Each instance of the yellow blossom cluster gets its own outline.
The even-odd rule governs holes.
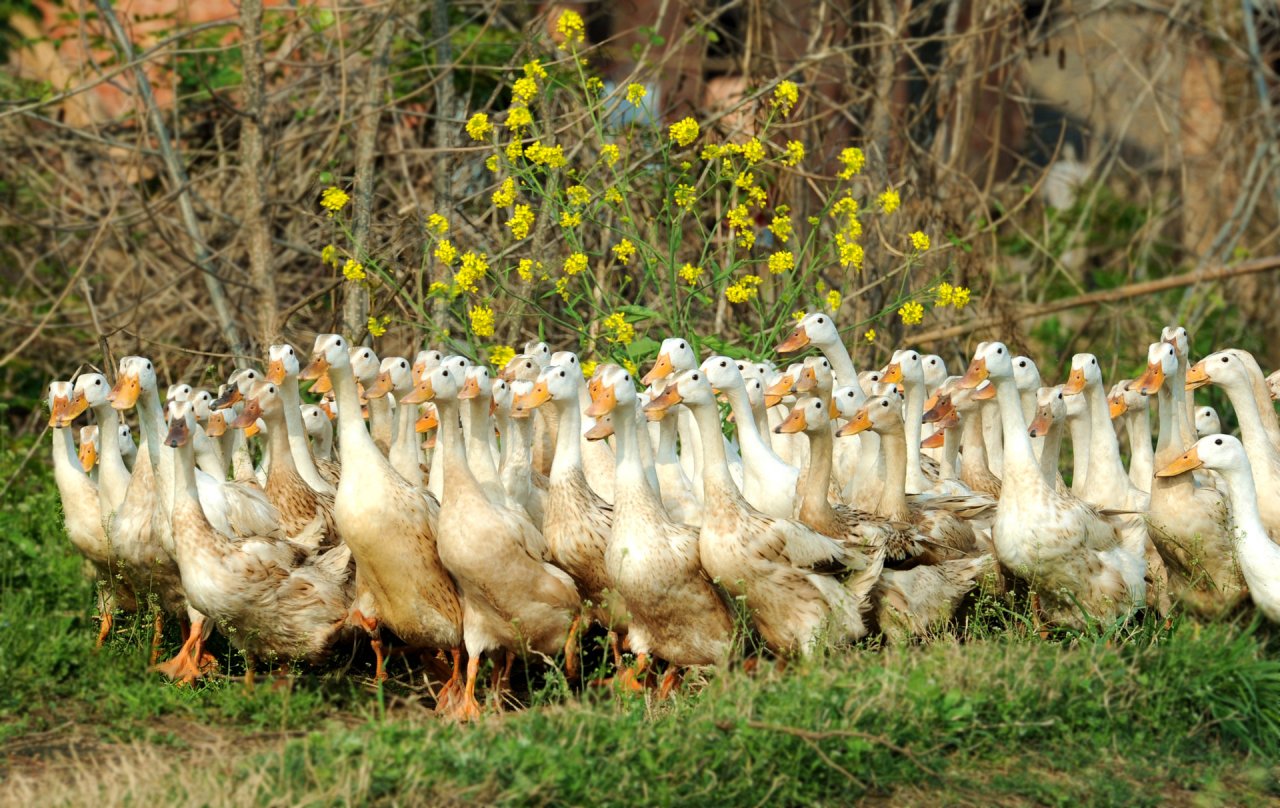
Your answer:
[[[785,149],[785,153],[781,159],[782,165],[789,167],[797,166],[805,157],[805,148],[802,142],[795,140],[789,140],[786,144]]]
[[[438,237],[443,237],[449,233],[450,225],[446,217],[438,213],[434,213],[427,217],[426,225],[426,229],[429,234]]]
[[[874,343],[877,335],[875,328],[870,328],[863,334],[864,338],[867,343]]]
[[[795,83],[785,79],[779,83],[775,89],[771,104],[781,115],[785,116],[789,114],[798,101],[798,89]]]
[[[623,201],[621,194],[615,187],[609,187],[605,192],[604,197],[605,203],[616,205],[621,205]]]
[[[367,328],[371,336],[376,338],[384,335],[390,322],[390,316],[385,316],[379,317],[373,316],[369,316],[367,322]]]
[[[508,177],[499,185],[498,189],[493,192],[491,199],[495,207],[502,208],[510,206],[514,203],[516,196],[516,188],[514,178]]]
[[[327,188],[322,192],[320,204],[328,213],[330,217],[339,211],[343,209],[350,200],[350,196],[343,190],[336,187],[332,186]]]
[[[844,167],[837,175],[842,179],[850,179],[855,175],[860,173],[865,164],[865,156],[861,149],[854,147],[850,147],[842,150],[839,156],[840,161]]]
[[[914,231],[909,236],[912,247],[918,252],[926,252],[930,247],[930,241],[929,236],[920,231]]]
[[[637,108],[641,107],[647,94],[647,90],[644,85],[636,83],[630,83],[626,90],[626,100]]]
[[[484,141],[492,131],[493,128],[486,113],[479,112],[472,115],[468,120],[465,126],[465,130],[472,140],[479,141]]]
[[[338,251],[334,245],[328,244],[321,250],[321,259],[324,264],[337,268],[338,264]]]
[[[741,147],[741,153],[748,163],[753,165],[764,160],[766,155],[764,147],[758,138],[753,137],[745,144]]]
[[[628,264],[637,251],[636,247],[629,239],[623,239],[620,243],[612,247],[612,251],[620,262],[625,265]]]
[[[680,208],[686,210],[692,210],[697,199],[697,193],[695,187],[685,184],[677,184],[673,196],[676,205]]]
[[[559,218],[559,222],[562,228],[567,229],[572,229],[578,227],[582,222],[582,217],[580,213],[567,211],[561,211]]]
[[[956,286],[943,282],[933,290],[935,294],[934,308],[950,306],[957,308],[963,308],[970,301],[970,289],[966,287]]]
[[[512,217],[505,223],[516,240],[522,240],[528,236],[535,221],[535,215],[529,205],[520,204],[515,206]]]
[[[534,142],[524,149],[524,156],[532,163],[536,165],[544,165],[553,170],[564,166],[566,162],[561,145],[545,146],[538,141]]]
[[[593,359],[582,361],[581,366],[582,373],[585,379],[589,380],[594,376],[600,361]]]
[[[616,165],[620,158],[620,148],[615,144],[605,144],[601,150],[601,156],[608,168],[612,168]]]
[[[832,312],[838,311],[842,302],[842,294],[837,290],[832,289],[828,291],[825,298],[827,305]]]
[[[347,259],[342,268],[342,272],[347,281],[362,281],[366,279],[366,273],[362,264],[352,259]]]
[[[564,10],[556,21],[556,31],[562,38],[564,43],[570,46],[574,43],[582,43],[585,38],[585,25],[582,17],[578,12],[571,10]]]
[[[924,310],[922,305],[915,301],[910,301],[902,305],[897,311],[904,325],[914,325],[920,323],[923,318]]]
[[[532,125],[533,121],[532,115],[528,108],[523,106],[518,106],[510,108],[505,122],[505,126],[514,133],[518,134]]]
[[[786,214],[787,206],[779,206],[776,210],[776,214],[768,227],[780,244],[786,244],[789,240],[793,232],[793,225],[791,219]]]
[[[446,266],[452,266],[459,256],[459,251],[448,239],[439,241],[432,255],[442,264]]]
[[[495,319],[493,310],[488,305],[477,305],[470,308],[469,313],[469,319],[472,331],[477,337],[488,337],[493,335],[494,331]]]
[[[732,303],[740,304],[756,298],[758,294],[758,287],[762,282],[762,278],[756,275],[745,275],[734,284],[725,289],[726,298]]]
[[[586,255],[582,253],[573,253],[565,259],[563,266],[563,271],[566,276],[573,276],[587,269],[588,265],[588,260]]]
[[[690,286],[697,285],[703,274],[703,269],[691,263],[684,263],[678,270],[679,277]]]
[[[681,147],[686,147],[693,143],[698,137],[700,132],[700,128],[697,122],[691,117],[687,117],[673,124],[669,128],[669,136],[671,140]]]
[[[767,265],[771,274],[780,274],[793,269],[795,265],[792,251],[778,251],[771,254],[768,259]]]
[[[900,197],[896,190],[889,188],[880,194],[877,199],[881,211],[886,214],[890,214],[897,210],[900,205]]]
[[[527,282],[532,282],[535,270],[540,272],[543,268],[542,263],[533,261],[532,259],[524,258],[519,261],[516,268],[517,274],[522,281]]]
[[[454,275],[454,285],[457,290],[473,293],[478,292],[478,284],[485,276],[489,267],[486,254],[478,253],[468,250],[462,257],[460,269]]]
[[[580,207],[587,205],[590,201],[590,193],[586,187],[580,184],[576,184],[566,188],[565,193],[568,200],[571,205]]]
[[[635,326],[625,320],[625,315],[620,312],[612,312],[602,323],[603,327],[609,331],[609,339],[616,344],[629,345],[634,341],[636,334]]]
[[[488,354],[490,364],[498,369],[504,368],[514,357],[516,352],[512,346],[506,345],[495,345],[489,349]]]

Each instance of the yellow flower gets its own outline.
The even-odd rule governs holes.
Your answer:
[[[367,328],[371,336],[375,337],[381,337],[386,333],[387,327],[390,321],[390,316],[384,316],[380,318],[374,316],[370,316],[367,321]]]
[[[335,245],[329,244],[322,249],[321,255],[321,259],[323,263],[336,267],[337,265],[337,251]]]
[[[533,273],[536,268],[541,270],[541,262],[535,262],[531,259],[526,258],[520,260],[516,268],[517,273],[521,280],[525,282],[531,282],[533,279]]]
[[[623,359],[621,362],[622,367],[630,374],[634,377],[638,375],[638,367],[636,363],[629,359]]]
[[[488,270],[487,255],[483,253],[476,253],[468,250],[462,257],[461,266],[454,278],[455,287],[460,290],[474,293],[478,292],[478,282],[484,278]]]
[[[785,150],[785,155],[780,159],[783,166],[794,166],[799,164],[805,157],[805,148],[802,142],[795,140],[791,140],[786,143]]]
[[[615,144],[605,144],[601,150],[601,157],[609,168],[613,168],[620,158],[620,148]]]
[[[864,338],[867,343],[874,343],[877,335],[874,328],[870,328],[863,334]]]
[[[566,196],[570,204],[576,206],[586,206],[590,201],[590,193],[586,187],[580,184],[568,187],[565,191]]]
[[[839,262],[842,267],[852,266],[861,270],[865,257],[865,252],[862,246],[846,237],[843,233],[836,233],[835,238],[838,250]]]
[[[475,335],[479,337],[485,337],[492,336],[494,332],[494,314],[491,308],[487,306],[474,306],[469,311],[469,318],[472,330]]]
[[[752,203],[761,208],[765,208],[767,201],[767,195],[763,188],[755,186],[748,190],[748,196]]]
[[[457,259],[459,252],[449,240],[442,240],[438,244],[434,252],[435,258],[446,266],[451,266]]]
[[[501,208],[509,206],[514,202],[516,194],[516,189],[514,179],[508,176],[492,194],[491,199],[495,207]]]
[[[758,296],[758,287],[763,280],[757,275],[745,275],[738,282],[728,287],[725,292],[727,298],[731,303],[738,304],[746,302]]]
[[[914,231],[909,237],[913,248],[918,252],[922,252],[927,251],[930,247],[930,241],[929,236],[920,231]]]
[[[798,89],[795,83],[788,80],[784,80],[778,84],[773,95],[772,106],[785,116],[789,113],[798,101]]]
[[[347,259],[342,268],[342,272],[347,281],[362,281],[366,279],[366,273],[361,263],[357,262],[353,259]]]
[[[339,188],[331,186],[323,191],[320,204],[322,208],[327,209],[330,218],[337,212],[343,209],[350,199],[349,195],[346,192]]]
[[[446,217],[438,213],[433,213],[428,218],[426,224],[426,228],[429,233],[438,237],[443,237],[449,233],[450,225]]]
[[[742,171],[735,179],[735,186],[744,189],[750,189],[754,187],[755,183],[755,178],[753,173],[749,171]]]
[[[838,158],[845,168],[837,175],[842,179],[849,179],[860,172],[865,164],[865,156],[860,148],[854,147],[844,148]]]
[[[499,170],[499,160],[498,155],[494,154],[485,159],[485,165],[488,170],[493,173],[497,173]]]
[[[626,92],[626,100],[634,106],[638,108],[642,106],[643,100],[647,94],[647,90],[642,84],[632,83],[628,85]]]
[[[743,231],[747,230],[751,226],[750,211],[745,205],[741,204],[729,210],[727,217],[727,222],[732,229]]]
[[[687,210],[691,210],[696,202],[697,196],[696,189],[692,186],[685,184],[677,184],[673,195],[675,203],[678,207]]]
[[[784,244],[788,242],[793,232],[793,226],[789,217],[785,215],[775,215],[772,220],[768,228],[780,242]]]
[[[797,310],[791,314],[791,318],[796,321],[803,320],[808,313],[804,310]]]
[[[431,283],[428,288],[428,296],[443,296],[449,294],[451,290],[449,285],[439,281]]]
[[[633,243],[626,239],[624,239],[618,244],[611,249],[621,264],[629,264],[630,259],[635,255],[637,249]]]
[[[751,138],[742,148],[742,156],[751,164],[755,164],[765,159],[766,154],[763,144],[756,138]]]
[[[625,345],[632,343],[636,335],[635,326],[626,321],[624,313],[614,312],[604,319],[602,326],[610,331],[609,339],[614,343]]]
[[[489,349],[489,361],[495,368],[502,369],[515,357],[515,350],[512,346],[506,345],[495,345]]]
[[[844,215],[851,217],[856,216],[859,208],[858,202],[850,196],[844,196],[831,208],[830,217],[835,218]]]
[[[561,145],[547,147],[536,141],[525,148],[525,156],[535,164],[544,164],[550,168],[558,168],[563,166],[566,162]]]
[[[839,310],[842,300],[842,294],[838,291],[833,289],[828,291],[826,298],[827,305],[833,313]]]
[[[878,198],[878,202],[881,209],[885,214],[892,214],[900,205],[900,197],[896,190],[889,188],[880,194]]]
[[[670,139],[682,147],[688,147],[699,135],[700,129],[698,124],[692,117],[687,117],[669,127],[669,135]]]
[[[479,112],[472,115],[465,125],[465,129],[468,135],[475,141],[483,141],[491,133],[493,128],[486,113]]]
[[[572,10],[564,10],[556,22],[556,30],[564,39],[566,43],[583,42],[585,37],[585,27],[584,22],[580,14]]]
[[[622,205],[623,199],[619,191],[615,187],[610,187],[605,191],[604,198],[607,203],[618,205]]]
[[[604,81],[598,76],[591,76],[587,78],[584,86],[587,93],[592,95],[601,93],[604,88]]]
[[[598,360],[586,360],[581,363],[581,369],[585,379],[589,380],[594,376],[595,372],[599,365]]]
[[[909,301],[899,308],[897,312],[905,325],[912,325],[920,323],[923,318],[923,308],[921,304],[915,301]]]
[[[750,249],[754,246],[756,239],[756,234],[752,231],[742,231],[737,234],[736,243],[744,249]]]
[[[588,264],[588,260],[586,255],[582,253],[574,253],[565,259],[563,266],[564,275],[571,276],[577,274],[587,269]]]
[[[723,150],[721,146],[714,144],[709,144],[704,146],[700,155],[700,159],[707,161],[713,160],[718,158],[723,154]]]
[[[576,212],[572,213],[568,211],[562,211],[559,218],[559,222],[562,228],[569,229],[579,226],[582,222],[582,215]]]
[[[538,89],[536,81],[532,78],[526,76],[517,80],[513,83],[512,90],[513,97],[517,104],[527,104],[536,96]]]
[[[512,139],[505,148],[505,153],[509,161],[513,163],[524,154],[524,149],[522,143],[517,139]],[[496,167],[492,170],[497,173]]]
[[[958,286],[954,288],[952,298],[952,305],[958,309],[965,307],[970,300],[970,288]]]
[[[517,106],[510,109],[505,122],[505,126],[510,130],[518,132],[532,125],[533,121],[532,115],[527,107]]]
[[[954,289],[949,283],[944,282],[934,289],[935,295],[935,300],[934,304],[935,308],[948,306],[953,303]]]
[[[569,294],[568,290],[569,278],[568,276],[562,276],[555,281],[555,292],[560,295],[565,302],[569,302]]]
[[[679,277],[691,286],[697,285],[703,273],[703,269],[690,263],[686,263],[678,269],[678,273]]]
[[[516,205],[511,218],[506,223],[515,239],[520,240],[528,236],[536,218],[529,205]]]
[[[779,251],[773,253],[769,256],[767,265],[771,274],[780,274],[794,268],[794,257],[791,251]]]
[[[534,79],[547,79],[548,73],[542,66],[539,59],[535,59],[523,65],[523,72],[526,77]]]

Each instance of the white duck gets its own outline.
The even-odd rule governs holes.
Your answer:
[[[265,379],[278,386],[282,398],[289,447],[297,471],[308,485],[317,491],[332,494],[336,493],[336,473],[326,477],[316,463],[309,448],[306,428],[302,415],[302,404],[299,391],[298,375],[301,370],[299,356],[290,344],[278,344],[269,347],[269,364]]]
[[[1196,408],[1194,415],[1195,427],[1198,437],[1224,433],[1219,415],[1214,407],[1206,405]]]

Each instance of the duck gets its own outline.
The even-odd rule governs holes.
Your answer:
[[[1214,407],[1206,405],[1195,409],[1194,416],[1194,425],[1198,437],[1224,433],[1219,415]]]
[[[302,415],[302,405],[298,382],[298,375],[301,369],[301,362],[293,346],[287,343],[280,343],[269,347],[266,380],[277,386],[282,401],[289,448],[297,472],[311,489],[331,496],[335,493],[340,471],[334,464],[319,462],[314,458],[307,441],[307,432]]]
[[[48,390],[49,426],[52,434],[54,477],[62,504],[64,527],[73,547],[86,559],[96,581],[98,592],[97,607],[100,631],[94,647],[101,647],[109,636],[117,607],[135,612],[137,604],[131,587],[115,575],[113,555],[104,526],[103,514],[98,505],[102,484],[93,482],[84,471],[72,440],[71,422],[77,415],[73,401],[84,398],[72,382],[58,380],[50,383]],[[98,374],[82,374],[81,378],[94,375],[105,386],[105,379]],[[104,466],[111,459],[103,456]]]
[[[1029,436],[1043,438],[1039,461],[1042,476],[1047,484],[1060,491],[1065,490],[1065,485],[1059,472],[1060,449],[1066,417],[1067,407],[1061,384],[1049,387],[1042,387],[1037,394],[1037,407],[1034,418],[1028,429]]]
[[[1257,489],[1247,450],[1240,440],[1228,435],[1217,434],[1200,438],[1192,448],[1156,473],[1161,477],[1174,477],[1198,468],[1205,468],[1216,472],[1224,479],[1230,503],[1233,547],[1253,604],[1270,621],[1280,623],[1280,548],[1270,537],[1270,533],[1263,521],[1258,504]]]
[[[583,599],[590,604],[593,618],[608,630],[616,649],[616,634],[625,628],[626,604],[612,587],[605,565],[605,556],[614,510],[588,485],[582,462],[581,443],[583,432],[581,425],[580,389],[584,386],[581,372],[575,364],[556,364],[552,363],[542,370],[530,392],[515,400],[513,411],[518,414],[529,412],[549,403],[555,410],[558,429],[546,503],[543,532],[552,562],[570,575]]]
[[[463,373],[463,385],[459,396],[470,415],[462,419],[466,434],[466,449],[469,467],[476,480],[493,502],[511,508],[523,507],[509,495],[503,484],[495,458],[495,450],[492,444],[494,433],[491,417],[492,378],[488,368],[480,365],[471,365]]]
[[[926,388],[922,354],[914,350],[907,349],[894,351],[889,364],[881,371],[881,382],[887,384],[902,384],[905,391],[905,411],[903,415],[907,453],[906,457],[905,494],[921,494],[934,488],[934,480],[929,479],[922,469],[920,448],[924,405],[928,396]]]
[[[1045,482],[1031,444],[1016,385],[1011,352],[999,341],[983,343],[957,386],[971,390],[989,378],[995,389],[1002,426],[1005,468],[995,519],[993,537],[998,559],[1013,575],[1029,583],[1038,596],[1040,609],[1052,621],[1083,627],[1088,616],[1102,621],[1123,617],[1146,600],[1145,564],[1142,556],[1134,555],[1123,546],[1115,530],[1095,508],[1068,494],[1060,493]]]
[[[1280,369],[1268,375],[1265,379],[1265,381],[1270,397],[1274,401],[1280,398]]]
[[[372,634],[384,625],[411,648],[446,650],[453,656],[454,671],[437,696],[438,708],[449,711],[459,698],[463,635],[462,607],[452,580],[437,554],[438,501],[401,479],[364,426],[348,342],[339,334],[324,334],[317,336],[310,363],[298,376],[305,380],[329,375],[338,403],[338,425],[344,468],[334,501],[335,523],[357,566],[357,588],[373,605],[375,616],[356,609],[350,618]],[[384,676],[383,659],[379,657],[376,677]]]
[[[714,355],[702,362],[701,369],[714,390],[724,393],[728,398],[738,432],[738,441],[743,462],[743,476],[742,495],[752,507],[766,514],[779,518],[792,518],[796,508],[796,488],[800,474],[799,469],[784,462],[761,436],[758,423],[751,409],[745,382],[732,359]]]
[[[379,373],[372,387],[366,390],[366,398],[373,399],[393,395],[397,404],[392,415],[392,437],[388,457],[390,463],[400,476],[415,487],[422,487],[426,480],[422,468],[424,458],[417,438],[416,425],[419,416],[412,406],[401,406],[398,402],[413,389],[414,383],[410,362],[404,357],[388,356],[381,360]]]
[[[585,433],[593,425],[591,420],[585,416],[585,411],[591,402],[585,384],[580,384],[578,390],[581,460],[588,485],[604,502],[611,503],[613,499],[613,471],[614,461],[612,449],[606,441],[588,441],[585,437]],[[577,355],[571,351],[557,351],[552,354],[551,365],[574,369],[582,375],[582,369]]]
[[[960,428],[958,477],[963,489],[960,494],[987,496],[992,505],[1001,492],[1001,481],[989,468],[984,437],[984,426],[987,419],[996,420],[997,413],[989,405],[995,390],[989,384],[971,390],[961,389],[953,382],[939,388],[927,403],[929,408],[922,417],[923,422],[929,423],[950,420],[949,416],[954,415]]]
[[[533,383],[526,381],[507,382],[500,378],[494,382],[493,400],[498,413],[506,413],[508,429],[504,434],[505,460],[500,471],[503,486],[510,498],[520,505],[541,533],[545,524],[549,479],[534,467],[532,452],[534,436],[534,422],[527,411],[514,412],[514,403],[517,398],[526,396],[533,390]]]
[[[1150,494],[1154,460],[1148,411],[1148,397],[1141,394],[1133,385],[1133,380],[1122,380],[1113,386],[1107,398],[1110,415],[1113,421],[1120,419],[1124,426],[1129,445],[1129,462],[1128,475],[1131,482],[1139,491]]]
[[[381,365],[378,355],[368,346],[352,346],[350,364],[357,381],[366,396],[360,401],[368,407],[368,427],[375,443],[384,456],[389,454],[393,431],[393,402],[385,396],[371,400],[367,399],[367,391],[373,387],[381,370]]]
[[[1214,619],[1231,612],[1245,597],[1245,585],[1233,557],[1228,498],[1213,485],[1199,483],[1192,474],[1153,477],[1150,504],[1146,515],[1151,538],[1165,562],[1172,597],[1190,612],[1200,617]],[[1182,443],[1181,412],[1185,399],[1179,386],[1177,353],[1173,343],[1162,341],[1148,345],[1148,364],[1144,372],[1132,385],[1142,394],[1158,396],[1158,436],[1154,464],[1156,468],[1165,468],[1176,460],[1187,447]]]
[[[297,537],[306,533],[314,533],[318,538],[317,546],[327,548],[340,543],[334,516],[334,496],[309,485],[295,464],[291,437],[287,428],[285,412],[290,406],[281,386],[269,381],[263,381],[256,384],[245,401],[243,410],[230,426],[239,430],[254,425],[260,417],[268,426],[268,453],[272,456],[265,486],[266,497],[279,514],[279,526],[286,537]]]
[[[660,497],[664,507],[670,517],[679,523],[695,527],[701,526],[702,507],[695,493],[693,484],[686,475],[677,452],[677,426],[681,405],[675,405],[669,410],[644,411],[644,415],[649,422],[659,424],[659,438],[654,454],[655,473],[658,480]],[[644,406],[654,397],[651,390],[646,390]]]
[[[812,654],[823,637],[835,643],[854,641],[869,633],[864,614],[870,608],[869,593],[879,575],[883,557],[862,555],[797,521],[772,517],[755,510],[745,501],[730,475],[720,431],[720,420],[713,390],[700,368],[679,373],[647,407],[653,411],[684,402],[696,419],[703,452],[704,516],[699,535],[699,555],[704,569],[732,598],[741,598],[761,639],[772,652],[787,656]]]
[[[441,562],[457,584],[463,608],[464,639],[468,658],[465,684],[454,712],[461,721],[477,718],[482,713],[474,692],[482,654],[492,651],[505,652],[507,673],[514,658],[534,653],[553,657],[563,649],[568,667],[576,657],[574,647],[579,596],[571,577],[542,557],[543,538],[522,510],[495,503],[478,483],[468,464],[460,420],[461,393],[467,382],[466,375],[446,361],[420,378],[403,403],[434,401],[438,409],[444,496],[439,517],[438,546]]]
[[[1239,427],[1241,442],[1248,454],[1257,489],[1264,492],[1258,503],[1263,522],[1273,535],[1280,536],[1280,497],[1269,496],[1270,492],[1280,491],[1280,453],[1271,439],[1268,424],[1274,425],[1277,419],[1274,408],[1269,404],[1261,409],[1258,405],[1259,395],[1254,389],[1265,387],[1261,372],[1251,355],[1239,349],[1226,349],[1209,355],[1192,366],[1186,376],[1186,387],[1193,390],[1211,384],[1222,388],[1234,409]]]
[[[247,659],[246,681],[251,683],[257,659],[319,662],[341,630],[350,601],[349,570],[350,551],[344,544],[319,553],[317,546],[275,536],[252,536],[233,541],[209,524],[200,501],[191,436],[196,422],[192,402],[175,401],[170,405],[171,425],[164,444],[176,452],[172,522],[172,533],[184,589],[191,604],[215,622]],[[274,384],[265,384],[273,398],[266,411],[283,426],[280,398]],[[272,450],[291,461],[284,429],[280,429]],[[311,538],[320,538],[317,530]]]
[[[98,470],[96,466],[98,451],[98,428],[96,424],[80,426],[76,440],[77,448],[77,456],[82,470],[95,485],[98,481]]]
[[[639,401],[629,372],[617,366],[607,366],[601,374],[601,383],[592,393],[592,404],[587,413],[598,420],[590,438],[597,440],[615,436],[615,499],[612,524],[605,555],[607,576],[628,606],[628,641],[637,659],[629,680],[633,682],[645,671],[652,656],[665,661],[672,666],[659,694],[660,698],[670,692],[678,669],[725,663],[730,653],[733,639],[733,623],[729,608],[702,568],[699,551],[699,529],[673,520],[649,484],[640,453],[638,407]]]
[[[334,460],[333,441],[333,426],[325,410],[318,406],[307,404],[300,409],[306,434],[310,441],[310,447],[315,460]]]

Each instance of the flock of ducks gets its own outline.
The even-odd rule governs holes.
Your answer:
[[[250,682],[259,661],[319,661],[343,636],[368,634],[382,678],[385,634],[442,664],[438,710],[463,720],[478,716],[477,677],[484,654],[495,659],[492,691],[502,691],[515,659],[563,657],[566,676],[578,677],[578,643],[589,625],[607,632],[620,685],[640,689],[665,664],[664,697],[688,667],[725,664],[734,654],[737,615],[764,647],[783,658],[878,633],[895,642],[945,627],[975,586],[1020,587],[1041,623],[1074,626],[1177,605],[1204,618],[1220,617],[1251,600],[1270,619],[1280,621],[1280,496],[1280,428],[1271,401],[1277,386],[1245,351],[1225,349],[1189,366],[1187,332],[1171,326],[1148,349],[1146,372],[1106,388],[1095,355],[1076,354],[1066,383],[1044,387],[1034,362],[997,342],[981,342],[964,374],[950,377],[943,358],[900,349],[882,370],[858,374],[830,315],[810,314],[777,348],[783,355],[815,347],[816,354],[785,367],[712,356],[700,363],[689,340],[668,338],[644,379],[604,363],[585,381],[577,355],[532,341],[497,374],[463,357],[426,349],[413,358],[383,357],[334,333],[319,336],[305,368],[291,345],[271,346],[267,371],[238,369],[216,393],[180,383],[161,393],[153,363],[135,355],[121,360],[114,384],[96,372],[49,385],[54,465],[69,537],[99,579],[102,644],[117,612],[148,609],[181,621],[185,644],[159,671],[189,683],[215,666],[205,644],[215,628],[245,654]],[[1224,435],[1212,408],[1194,409],[1192,389],[1220,385],[1236,411],[1242,439]],[[1064,434],[1072,441],[1074,468],[1069,487],[1058,472]],[[298,380],[311,380],[321,403],[303,404]],[[87,409],[95,421],[72,440],[73,421]],[[139,447],[120,413],[136,409]],[[1153,448],[1147,411],[1157,401],[1157,439]],[[722,402],[737,438],[725,437]]]

